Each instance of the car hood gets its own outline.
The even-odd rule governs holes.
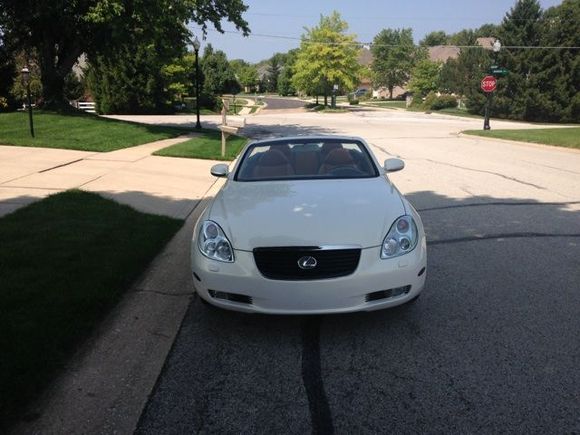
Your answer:
[[[358,245],[364,248],[380,245],[386,233],[396,218],[404,214],[404,207],[399,192],[383,177],[366,179],[269,181],[251,182],[229,181],[216,196],[207,217],[218,223],[223,229],[236,250],[251,250],[257,247],[291,246]]]

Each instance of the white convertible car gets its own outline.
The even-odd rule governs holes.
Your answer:
[[[363,139],[353,137],[318,136],[286,138],[258,141],[247,145],[230,171],[226,164],[215,165],[210,171],[214,176],[228,179],[201,215],[195,226],[191,251],[191,264],[196,290],[204,301],[222,308],[247,312],[282,314],[321,314],[376,310],[400,305],[418,297],[425,285],[427,256],[425,235],[420,216],[389,179],[387,174],[402,169],[405,163],[398,159],[387,159],[382,168]]]

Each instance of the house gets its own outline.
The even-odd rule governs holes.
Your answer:
[[[450,59],[457,59],[461,51],[460,47],[449,45],[436,45],[428,48],[428,56],[430,61],[437,62],[441,62],[445,63]]]
[[[457,59],[461,52],[461,47],[450,45],[439,45],[428,47],[428,59],[435,62],[446,62],[450,59]],[[359,57],[359,63],[363,66],[368,67],[372,66],[373,58],[372,52],[367,48],[362,48]],[[496,39],[492,37],[481,37],[476,40],[477,44],[487,50],[491,50]],[[389,90],[383,86],[373,90],[373,98],[390,98]],[[398,98],[403,96],[406,92],[406,85],[393,88],[393,98]],[[373,89],[370,78],[361,80],[359,87]]]

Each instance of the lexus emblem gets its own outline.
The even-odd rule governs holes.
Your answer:
[[[311,269],[315,268],[317,265],[317,261],[314,257],[310,256],[302,256],[298,261],[298,266],[302,269],[308,270]]]

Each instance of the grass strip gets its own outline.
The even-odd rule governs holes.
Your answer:
[[[88,336],[97,324],[113,306],[182,225],[182,221],[160,216],[145,214],[92,193],[73,190],[54,195],[0,218],[0,356],[0,428],[15,419],[61,369],[80,342]]]
[[[364,105],[367,105],[375,107],[398,108],[405,109],[406,107],[406,101],[402,100],[372,100],[368,101],[364,101]]]
[[[175,137],[184,133],[184,129],[170,127],[139,124],[99,117],[95,115],[81,113],[61,114],[51,112],[35,111],[33,117],[34,121],[35,137],[30,136],[28,114],[24,112],[0,113],[0,145],[10,145],[103,152],[112,151],[164,139]]]
[[[478,136],[526,142],[572,148],[580,148],[580,127],[564,127],[562,128],[528,129],[510,130],[490,130],[486,131],[480,130],[467,130],[462,133]]]
[[[157,151],[154,155],[170,157],[176,157],[200,159],[221,160],[231,161],[236,157],[247,142],[246,138],[234,135],[230,135],[226,142],[226,155],[222,158],[221,151],[221,132],[214,130],[204,130],[200,135],[185,142],[179,143]]]

